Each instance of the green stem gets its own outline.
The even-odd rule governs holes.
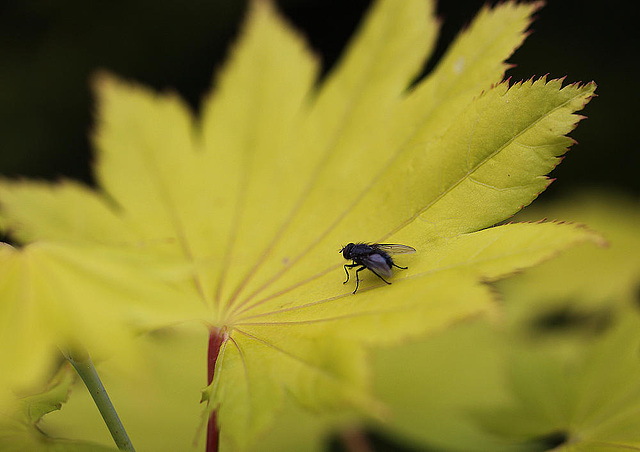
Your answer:
[[[93,399],[119,450],[135,452],[135,450],[99,377],[90,357],[87,352],[73,353],[69,352],[65,355],[75,369],[89,391]]]

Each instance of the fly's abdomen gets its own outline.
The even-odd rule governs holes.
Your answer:
[[[368,268],[381,276],[387,277],[391,277],[392,273],[391,268],[393,263],[390,257],[379,253],[375,253],[370,255],[363,259],[363,264]]]

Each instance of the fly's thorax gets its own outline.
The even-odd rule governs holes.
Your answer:
[[[357,257],[364,257],[376,252],[375,248],[369,244],[361,243],[355,243],[350,250],[350,254],[352,258]]]

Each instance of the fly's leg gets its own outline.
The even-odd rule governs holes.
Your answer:
[[[346,284],[349,280],[349,275],[348,268],[353,268],[359,265],[354,263],[352,264],[345,264],[344,267],[347,278],[343,283],[344,284]]]
[[[387,281],[380,275],[376,272],[374,270],[370,269],[373,273],[386,283],[386,284],[391,285],[391,283]],[[402,268],[401,266],[400,268]]]
[[[392,263],[392,266],[396,266],[394,267],[401,269],[405,269],[405,270],[409,268],[407,267],[403,267],[396,265],[398,264]]]
[[[356,283],[356,287],[353,293],[354,294],[356,293],[359,285],[359,272],[367,268],[365,265],[362,266],[356,270],[356,277],[357,281]],[[359,264],[356,264],[352,266],[356,266]]]

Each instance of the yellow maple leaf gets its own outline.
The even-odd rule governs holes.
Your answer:
[[[370,396],[365,346],[388,344],[440,329],[457,320],[492,309],[492,293],[483,283],[536,263],[573,244],[597,238],[585,228],[559,224],[515,224],[484,230],[526,206],[550,183],[546,177],[572,142],[566,135],[581,118],[574,114],[592,98],[595,84],[562,86],[562,80],[532,80],[511,86],[502,80],[507,58],[522,41],[531,15],[540,5],[507,3],[493,9],[484,8],[431,75],[411,86],[432,50],[438,28],[431,1],[377,1],[336,68],[318,83],[318,63],[301,38],[266,1],[252,2],[245,29],[203,106],[202,118],[195,118],[176,94],[160,94],[102,73],[96,79],[99,113],[95,135],[98,192],[69,181],[56,184],[1,181],[2,227],[22,242],[53,241],[91,255],[95,246],[129,249],[186,265],[192,271],[186,281],[177,282],[174,312],[180,321],[194,316],[189,304],[196,293],[204,312],[198,318],[211,332],[209,389],[205,393],[213,413],[210,432],[220,425],[224,443],[243,448],[267,425],[287,390],[300,402],[318,409],[380,409]],[[344,262],[337,251],[349,241],[405,243],[418,251],[397,260],[409,270],[398,271],[387,285],[372,274],[364,275],[357,294],[342,284]],[[143,297],[152,312],[154,297]]]

